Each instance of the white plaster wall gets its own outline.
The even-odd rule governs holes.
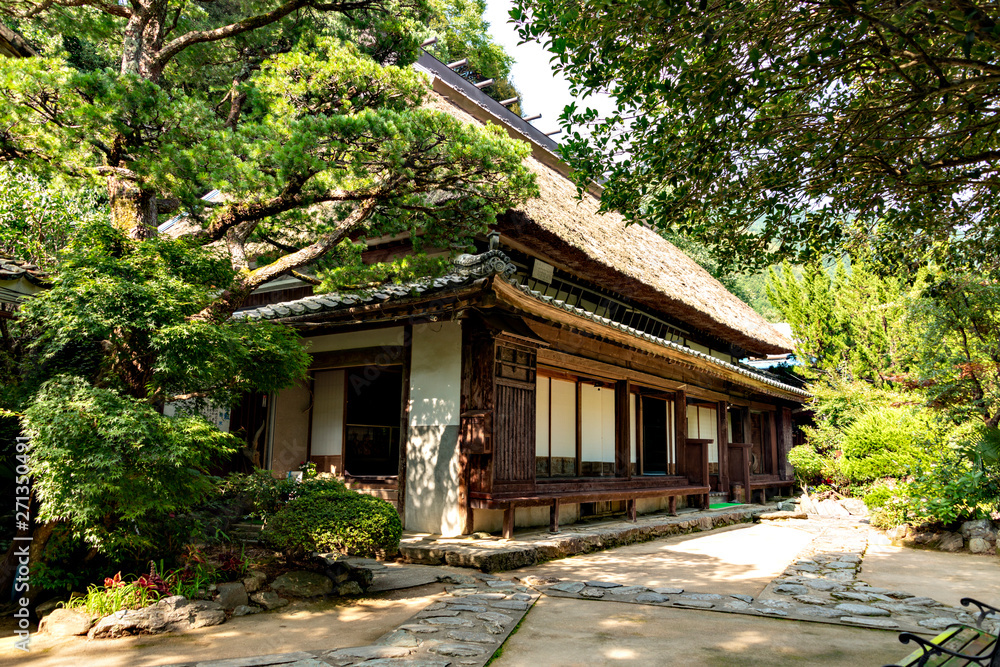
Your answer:
[[[313,353],[383,346],[404,345],[404,327],[392,327],[390,328],[332,334],[312,337],[305,340],[306,349],[309,353]]]
[[[688,405],[687,409],[688,423],[688,438],[713,440],[713,444],[709,445],[709,463],[718,463],[718,427],[716,410],[710,407],[698,405]]]
[[[556,457],[576,458],[576,383],[557,379],[552,379],[550,387],[551,395],[551,456]]]
[[[458,426],[460,422],[461,361],[462,333],[459,321],[413,325],[412,336],[405,502],[406,529],[452,536],[461,534],[461,513],[458,500],[459,478]]]
[[[549,424],[550,416],[549,412],[550,406],[550,380],[546,377],[538,377],[536,385],[536,457],[547,457],[549,454]]]

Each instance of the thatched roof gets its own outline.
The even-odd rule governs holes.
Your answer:
[[[703,372],[720,377],[752,390],[800,402],[809,393],[744,364],[734,364],[666,339],[654,336],[542,294],[518,282],[514,275],[517,268],[501,250],[490,250],[478,255],[463,255],[454,260],[453,271],[437,279],[427,278],[403,284],[389,284],[357,293],[346,294],[328,293],[250,308],[234,313],[233,319],[268,320],[296,326],[313,326],[340,321],[357,322],[380,310],[420,302],[425,304],[432,296],[439,307],[449,308],[448,296],[460,292],[482,294],[488,290],[498,297],[507,290],[527,301],[533,300],[569,314],[578,326],[589,322],[599,325],[601,330],[625,335],[637,345],[647,345],[653,353],[694,365]],[[508,285],[505,291],[499,287],[503,284]]]
[[[8,27],[0,23],[0,56],[11,57],[30,57],[36,55],[34,49],[28,44],[26,40]]]
[[[615,213],[600,214],[598,201],[592,196],[577,197],[577,187],[561,172],[567,169],[546,146],[540,145],[532,133],[523,131],[504,109],[490,99],[476,100],[459,82],[455,88],[438,78],[434,82],[434,91],[427,105],[469,122],[496,122],[517,138],[532,141],[534,154],[527,159],[528,166],[536,175],[541,195],[500,219],[498,228],[505,240],[572,273],[755,354],[765,355],[792,351],[792,342],[690,258],[655,232],[640,225],[626,225],[622,215]]]

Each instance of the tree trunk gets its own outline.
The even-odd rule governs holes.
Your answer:
[[[136,182],[112,175],[107,178],[107,185],[111,203],[112,225],[132,238],[143,239],[154,237],[157,232],[157,198],[155,193],[141,188]]]

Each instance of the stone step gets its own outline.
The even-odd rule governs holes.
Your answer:
[[[348,488],[357,492],[383,499],[393,503],[397,502],[398,496],[398,489],[357,488],[348,484]]]

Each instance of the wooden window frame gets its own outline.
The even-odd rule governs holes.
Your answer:
[[[539,478],[536,474],[536,481],[545,484],[571,480],[603,480],[614,479],[622,476],[616,464],[613,475],[589,476],[582,476],[582,388],[585,383],[614,391],[618,391],[618,384],[615,380],[576,373],[539,365],[536,374],[536,383],[544,378],[549,380],[554,379],[575,383],[575,474],[571,476],[552,476],[552,390],[550,385],[548,396],[548,449],[547,460],[548,476]],[[615,427],[616,439],[615,446],[616,452],[621,445],[618,441],[619,428],[616,421]],[[538,454],[536,445],[536,459]],[[626,412],[625,419],[629,416]]]
[[[680,465],[676,434],[678,396],[677,392],[671,392],[656,388],[643,385],[632,385],[630,393],[636,396],[636,413],[634,426],[636,430],[636,451],[637,477],[664,477],[679,476]],[[673,474],[667,472],[663,474],[656,473],[647,475],[644,464],[645,454],[645,437],[643,429],[643,397],[671,402],[674,413],[670,420],[671,424],[667,431],[674,449],[674,462],[675,470]]]
[[[309,374],[310,392],[314,397],[315,373],[339,370],[344,370],[344,388],[342,394],[344,416],[341,426],[341,474],[346,479],[364,481],[391,481],[399,479],[398,469],[396,475],[351,475],[348,470],[349,460],[347,444],[347,406],[349,387],[349,374],[353,370],[366,368],[369,364],[358,365],[355,360],[373,348],[367,348],[363,350],[346,350],[338,362],[326,362],[322,366],[310,369]],[[400,397],[401,409],[405,411],[406,397],[408,389],[407,365],[403,360],[379,365],[378,368],[398,368],[402,372]],[[310,414],[307,438],[307,460],[311,460],[312,454],[313,424],[313,416]],[[400,430],[399,457],[403,458],[409,430],[401,423]]]

